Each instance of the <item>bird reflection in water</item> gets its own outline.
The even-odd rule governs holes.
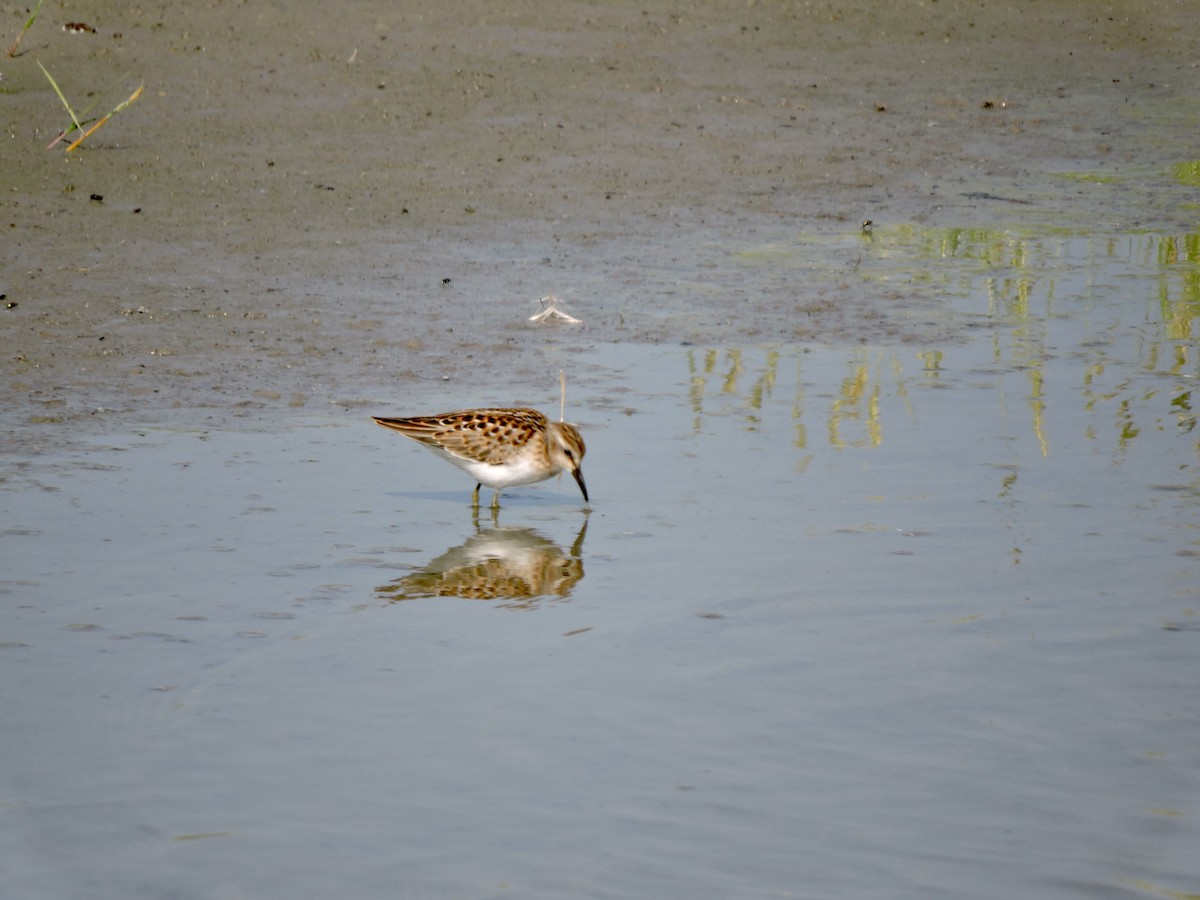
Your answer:
[[[586,517],[570,550],[566,553],[552,541],[532,528],[494,524],[490,527],[476,527],[476,533],[460,546],[449,549],[420,570],[376,588],[376,594],[388,602],[434,597],[458,597],[468,599],[512,601],[498,605],[525,610],[534,606],[540,598],[566,599],[585,574],[581,554],[587,527]]]

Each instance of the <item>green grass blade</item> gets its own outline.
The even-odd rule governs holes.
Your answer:
[[[22,28],[22,32],[28,31],[34,23],[41,9],[44,0],[38,0],[29,17]]]
[[[33,25],[42,7],[43,0],[38,0],[29,17],[24,24],[17,37],[7,51],[8,57],[14,57],[18,47],[26,33]]]
[[[82,132],[82,127],[77,116],[54,79],[44,66],[38,59],[37,63],[49,81],[51,85],[71,117],[76,129]]]

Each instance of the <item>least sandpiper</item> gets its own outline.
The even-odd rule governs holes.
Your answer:
[[[399,418],[372,417],[376,423],[414,439],[471,475],[477,482],[472,497],[472,508],[479,508],[479,488],[484,484],[496,491],[491,507],[498,510],[500,493],[504,488],[540,482],[562,472],[569,472],[577,482],[587,504],[588,494],[580,467],[586,446],[576,426],[565,422],[555,422],[536,410],[525,408],[482,408],[445,413],[440,415]]]

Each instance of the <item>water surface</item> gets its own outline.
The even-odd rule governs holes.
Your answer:
[[[13,897],[81,896],[94,884],[125,897],[376,896],[437,897],[847,897],[1180,896],[1196,892],[1200,504],[1196,238],[881,231],[861,243],[866,284],[935,278],[944,301],[918,313],[957,328],[957,340],[890,345],[597,345],[575,356],[568,413],[585,428],[590,515],[570,480],[510,492],[496,521],[471,518],[468,479],[430,454],[373,426],[362,413],[291,416],[252,430],[199,430],[177,425],[93,438],[80,450],[4,461],[0,686],[3,710],[0,833]],[[792,250],[744,247],[742,265],[787,268]],[[502,398],[461,398],[450,383],[419,412]]]

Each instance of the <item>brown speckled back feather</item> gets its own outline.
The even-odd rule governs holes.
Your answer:
[[[380,425],[453,455],[493,465],[503,464],[535,437],[540,441],[548,424],[547,416],[536,410],[527,408],[486,408],[428,416],[401,418],[372,418]]]

